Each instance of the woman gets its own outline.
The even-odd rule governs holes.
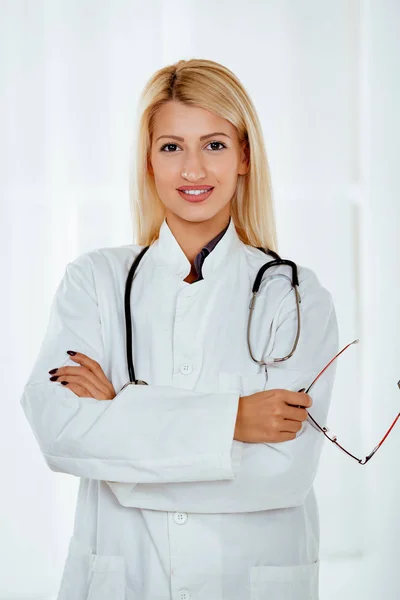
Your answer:
[[[47,332],[21,402],[49,469],[81,477],[74,528],[57,600],[214,600],[279,599],[314,600],[318,599],[319,537],[318,511],[313,485],[324,437],[306,421],[308,407],[318,422],[326,422],[335,369],[328,370],[315,386],[312,397],[300,392],[337,351],[337,327],[333,300],[310,269],[298,266],[302,334],[292,357],[267,367],[258,361],[267,355],[283,358],[290,353],[297,330],[297,312],[288,266],[274,266],[262,282],[251,324],[251,357],[246,339],[252,286],[259,268],[274,258],[259,249],[277,249],[267,161],[259,120],[245,89],[230,70],[211,60],[182,61],[157,71],[143,90],[138,136],[136,184],[132,197],[137,244],[90,251],[68,264],[54,298]],[[150,246],[136,270],[131,292],[133,351],[137,378],[149,385],[125,385],[129,378],[126,360],[124,298],[126,278],[134,260],[145,246]]]

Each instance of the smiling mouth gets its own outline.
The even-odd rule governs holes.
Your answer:
[[[199,193],[204,193],[209,191],[214,188],[211,186],[207,187],[201,188],[194,188],[196,187],[190,188],[178,188],[178,191],[182,191],[182,192],[195,195]]]
[[[200,202],[206,200],[211,194],[214,189],[213,187],[206,190],[201,190],[194,192],[187,191],[181,190],[177,190],[182,197],[187,201],[192,202]]]

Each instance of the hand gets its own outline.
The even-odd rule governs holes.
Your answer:
[[[83,366],[66,366],[58,368],[55,373],[58,382],[67,382],[65,386],[72,390],[78,397],[91,397],[100,400],[110,400],[116,397],[116,393],[113,386],[106,377],[99,363],[85,355],[77,352],[75,356],[70,356],[71,360],[75,361]]]
[[[302,428],[302,422],[307,419],[307,411],[304,407],[312,407],[312,400],[310,396],[301,392],[293,392],[282,388],[260,392],[240,398],[234,437],[238,441],[254,443],[260,442],[273,443],[296,439],[296,433]]]

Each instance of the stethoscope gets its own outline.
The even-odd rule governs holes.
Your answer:
[[[261,251],[272,256],[274,260],[265,263],[259,270],[255,278],[252,289],[252,296],[249,307],[249,314],[247,330],[247,339],[249,351],[252,360],[265,367],[271,364],[288,360],[294,353],[297,347],[300,335],[300,308],[301,298],[298,289],[299,283],[298,279],[297,266],[293,261],[281,258],[277,253],[271,250],[267,250],[261,247],[256,247]],[[291,351],[285,356],[280,358],[269,356],[265,360],[257,360],[252,353],[250,339],[250,330],[252,318],[256,300],[264,274],[269,269],[273,267],[285,265],[290,266],[292,274],[290,279],[287,275],[280,274],[275,277],[283,277],[289,280],[292,289],[295,296],[297,315],[297,331]],[[130,306],[132,282],[136,271],[144,255],[151,246],[145,246],[134,261],[129,271],[126,283],[124,300],[125,308],[126,336],[126,350],[129,380],[121,389],[121,392],[127,385],[148,385],[146,381],[136,379],[133,361],[132,350],[133,346],[132,341],[132,329],[131,310]]]

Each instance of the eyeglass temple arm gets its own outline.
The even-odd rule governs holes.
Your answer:
[[[318,374],[312,382],[305,391],[307,395],[309,391],[319,378],[336,359],[348,348],[352,345],[355,344],[359,343],[359,339],[356,339],[348,344],[333,357],[328,363]]]
[[[308,417],[327,438],[336,445],[344,452],[356,460],[362,465],[366,464],[372,457],[382,445],[390,433],[400,417],[400,411],[395,419],[383,438],[367,457],[360,459],[349,452],[345,449],[339,444],[338,444],[336,436],[331,437],[326,434],[330,430],[325,427],[321,427],[313,418],[308,412]],[[335,359],[339,356],[351,345],[359,342],[359,340],[357,339],[345,346],[340,352],[335,355],[316,377],[306,390],[299,390],[308,393],[311,388],[318,379],[332,363]],[[400,379],[397,383],[398,388],[400,389]]]
[[[364,460],[365,461],[360,464],[365,464],[376,452],[379,449],[386,439],[396,423],[400,417],[400,412],[399,412],[391,426],[383,438],[379,443],[373,450]]]

